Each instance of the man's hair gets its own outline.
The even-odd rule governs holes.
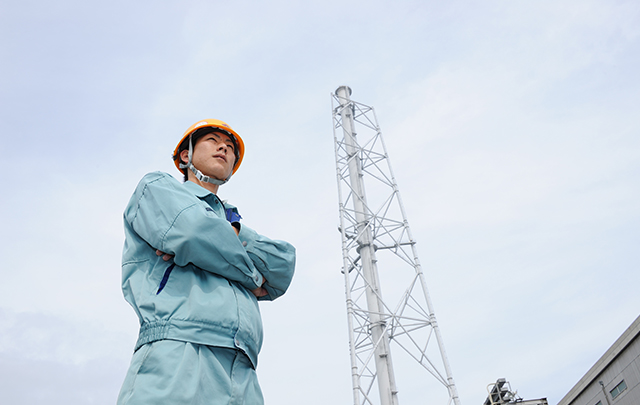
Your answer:
[[[199,139],[209,134],[214,133],[222,133],[228,136],[233,144],[235,157],[234,168],[237,163],[239,158],[239,152],[236,140],[234,136],[226,131],[220,129],[215,127],[203,127],[193,132],[190,137],[185,138],[179,146],[178,150],[172,157],[174,161],[178,161],[179,163],[183,163],[180,156],[183,150],[189,150],[189,140],[191,137],[192,146],[194,148]],[[184,182],[188,181],[188,168],[182,169],[184,177]]]

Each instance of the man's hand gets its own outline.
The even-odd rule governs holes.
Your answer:
[[[253,290],[251,290],[252,294],[258,298],[268,295],[268,293],[265,288],[261,287],[258,288]]]
[[[268,294],[267,290],[263,287],[262,286],[250,291],[252,292],[252,294],[258,298],[266,296]],[[266,282],[266,279],[263,279],[263,286]]]
[[[162,258],[164,261],[168,261],[172,259],[175,256],[173,255],[167,254],[159,250],[156,250],[156,255],[158,256],[162,256]]]

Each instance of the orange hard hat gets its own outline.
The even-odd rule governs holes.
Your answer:
[[[182,172],[179,166],[180,160],[178,153],[180,146],[192,133],[201,128],[210,127],[215,128],[221,132],[231,137],[233,137],[237,147],[236,159],[232,173],[233,175],[237,171],[243,159],[245,149],[243,140],[228,124],[220,120],[214,119],[206,119],[199,121],[188,128],[178,143],[174,151],[174,165]]]

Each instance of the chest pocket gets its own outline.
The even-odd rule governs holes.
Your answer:
[[[212,207],[204,201],[201,202],[205,215],[206,215],[210,217],[219,218],[222,210],[216,210],[215,207]]]
[[[204,198],[200,198],[200,203],[202,208],[207,216],[212,217],[217,217],[219,218],[224,216],[224,208],[221,202],[214,196],[208,196]]]

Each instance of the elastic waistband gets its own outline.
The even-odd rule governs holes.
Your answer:
[[[168,339],[194,343],[203,345],[229,348],[242,351],[248,357],[255,368],[257,365],[257,359],[260,348],[256,342],[247,333],[238,333],[238,331],[218,324],[188,320],[181,320],[171,319],[169,320],[159,320],[151,322],[146,322],[141,325],[138,339],[135,348],[137,350],[144,345],[151,342]]]

